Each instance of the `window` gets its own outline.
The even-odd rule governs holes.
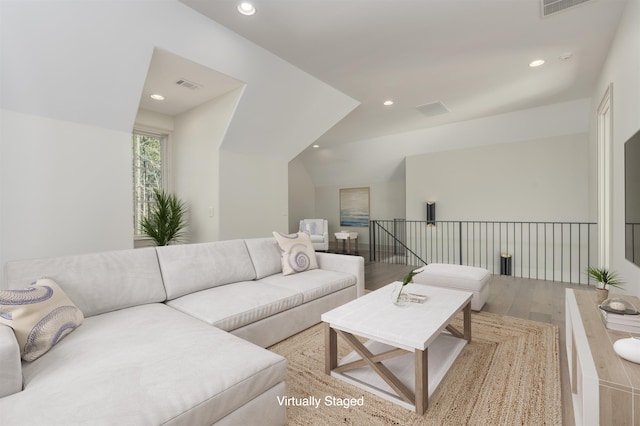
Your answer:
[[[143,218],[147,216],[152,202],[154,190],[164,188],[163,170],[164,166],[163,158],[167,136],[137,131],[134,131],[132,143],[133,173],[133,204],[134,210],[133,214],[134,236],[142,236],[140,224]]]

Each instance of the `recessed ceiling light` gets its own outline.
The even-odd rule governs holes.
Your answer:
[[[312,145],[313,148],[317,148],[321,147],[317,144]]]
[[[165,97],[159,94],[151,94],[150,97],[155,100],[159,100],[160,101],[165,99]]]
[[[250,16],[256,13],[256,9],[255,8],[251,3],[247,2],[243,2],[239,4],[237,8],[240,13],[244,15]]]
[[[544,64],[545,62],[545,61],[541,59],[537,59],[529,63],[529,67],[538,67]]]
[[[388,100],[384,101],[383,105],[388,106],[390,106],[394,104],[395,103],[391,100]]]

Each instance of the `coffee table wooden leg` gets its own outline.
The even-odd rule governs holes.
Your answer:
[[[338,330],[337,333],[341,335],[349,344],[374,371],[397,393],[399,397],[410,403],[415,403],[415,393],[411,392],[407,386],[403,383],[381,362],[375,361],[376,356],[372,353],[353,335],[345,331]]]
[[[337,334],[335,330],[331,328],[329,323],[324,323],[325,331],[325,373],[330,375],[332,370],[337,367]]]
[[[469,343],[471,343],[471,302],[469,302],[465,307],[463,311],[464,335],[464,339]]]
[[[415,350],[415,403],[416,413],[420,415],[424,414],[428,407],[428,348],[423,351],[419,350]]]
[[[461,332],[452,325],[450,324],[446,326],[446,330],[448,331],[453,335],[459,338],[464,339],[469,343],[471,343],[471,301],[463,309],[463,332]]]

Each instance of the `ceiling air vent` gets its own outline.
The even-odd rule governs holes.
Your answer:
[[[429,117],[446,113],[450,112],[448,108],[441,102],[437,100],[437,102],[428,103],[423,105],[417,106],[416,109],[425,115]]]
[[[591,0],[541,0],[543,18],[550,15],[561,11],[578,5],[586,2]]]
[[[177,81],[176,80],[176,84],[183,87],[193,90],[197,90],[203,86],[199,84],[185,79],[181,79]]]

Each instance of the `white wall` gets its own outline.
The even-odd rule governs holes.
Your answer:
[[[289,162],[288,175],[289,227],[288,232],[297,232],[299,228],[299,221],[306,218],[315,218],[315,187],[301,160],[297,158]]]
[[[169,134],[174,130],[174,117],[155,112],[139,109],[136,116],[135,123],[135,127],[144,130],[154,130]]]
[[[241,87],[175,117],[172,137],[171,186],[172,190],[188,207],[188,242],[204,242],[219,240],[220,212],[219,191],[219,147],[242,93]]]
[[[288,161],[359,104],[354,100],[178,1],[56,1],[38,2],[35,8],[33,2],[3,1],[0,11],[0,35],[2,68],[0,108],[129,132],[133,124],[154,48],[160,48],[246,83],[247,89],[228,132],[224,148],[263,154]],[[154,22],[141,28],[140,22],[149,22],[151,16]]]
[[[300,161],[316,187],[315,208],[316,216],[329,218],[332,232],[339,229],[339,188],[370,186],[371,190],[371,217],[375,219],[403,218],[425,220],[425,201],[437,201],[437,219],[461,220],[469,218],[494,220],[507,217],[512,220],[542,220],[542,216],[549,220],[576,220],[595,221],[595,159],[590,157],[587,143],[589,98],[484,118],[364,141],[357,141],[341,147],[324,147],[315,150],[307,149],[295,160]],[[506,192],[526,189],[533,194],[540,193],[550,202],[532,209],[522,207],[516,202],[505,208],[477,208],[469,213],[469,205],[482,205],[484,197],[494,198],[499,189],[490,183],[505,179],[501,188],[509,187]],[[580,186],[575,194],[579,202],[566,209],[557,208],[558,202],[566,204],[561,195],[552,189],[559,188],[555,178],[566,181],[561,187],[567,188],[579,182]],[[429,175],[428,167],[415,164],[417,159],[440,153],[449,163],[433,165],[440,169],[437,176],[420,176],[420,172]],[[446,201],[454,186],[465,195]],[[359,229],[361,241],[368,242],[368,230]],[[469,163],[464,166],[457,164],[458,155]],[[526,170],[526,177],[511,179],[520,173],[520,169]],[[473,192],[460,183],[466,181],[473,185]],[[579,179],[572,173],[575,167],[580,170]],[[481,159],[475,165],[473,155],[480,155]],[[397,163],[392,169],[387,167],[397,159]],[[526,205],[533,203],[533,199],[527,199]],[[413,171],[408,173],[410,163]],[[297,204],[298,199],[289,201]],[[522,144],[513,148],[507,146]]]
[[[337,146],[324,146],[318,149],[307,149],[299,155],[316,186],[333,186],[342,185],[365,186],[370,182],[390,181],[404,178],[404,157],[432,152],[471,148],[482,146],[523,141],[588,132],[589,121],[590,99],[577,100],[455,123],[371,139],[357,141]]]
[[[2,201],[2,241],[1,264],[10,259],[43,257],[132,247],[133,241],[131,161],[131,134],[85,125],[1,110],[0,119],[0,144],[2,155],[0,174]]]
[[[287,162],[356,106],[356,101],[177,1],[61,1],[37,2],[2,1],[0,13],[0,110],[4,110],[2,120],[2,211],[0,226],[3,247],[0,264],[15,258],[102,250],[108,248],[127,248],[132,246],[132,199],[130,133],[133,127],[150,61],[155,48],[160,48],[245,82],[249,90],[245,92],[224,138],[225,149],[248,152],[248,165],[239,164],[242,156],[234,157],[235,167],[227,176],[254,169],[240,180],[220,179],[221,185],[229,184],[226,194],[252,192],[254,183],[267,212],[272,208],[274,199],[279,205],[277,214],[261,215],[262,227],[286,229]],[[226,237],[245,236],[250,228],[245,224],[255,220],[256,205],[246,206],[243,200],[232,199],[227,210],[228,226],[220,219]],[[216,231],[208,227],[202,238],[212,238]],[[262,152],[277,160],[257,161]],[[152,17],[154,23],[140,27]],[[244,210],[234,213],[233,206]],[[201,202],[208,207],[209,199]]]
[[[405,218],[405,183],[402,179],[384,182],[376,182],[356,187],[368,187],[370,196],[370,219],[382,219]],[[315,191],[315,217],[327,219],[329,223],[329,236],[333,244],[333,233],[343,229],[358,233],[359,244],[360,248],[367,248],[369,241],[369,227],[340,227],[340,189],[354,187],[347,185],[343,186],[335,186],[317,187]]]
[[[612,243],[612,269],[618,272],[627,283],[624,294],[640,295],[640,268],[625,259],[624,206],[624,142],[640,128],[640,0],[629,0],[621,21],[607,60],[593,94],[594,102],[592,106],[590,140],[594,150],[597,145],[597,107],[609,84],[613,83],[612,107],[613,121],[613,154],[612,175],[613,180]]]
[[[273,231],[288,232],[288,162],[229,151],[223,149],[219,151],[220,159],[220,220],[221,224],[219,232],[220,239],[263,237],[271,236]]]
[[[5,279],[4,274],[4,259],[6,259],[7,253],[6,240],[4,236],[4,228],[1,224],[5,223],[5,213],[4,213],[6,204],[4,194],[4,186],[5,186],[3,169],[4,171],[4,143],[3,143],[5,136],[2,130],[0,130],[0,289],[4,288],[4,283]],[[5,111],[0,108],[0,129],[4,128],[3,124],[4,120]]]
[[[438,220],[529,221],[589,221],[589,161],[588,138],[586,133],[521,142],[492,145],[477,148],[440,152],[408,157],[406,161],[407,220],[425,220],[425,201],[436,201],[436,216]]]

